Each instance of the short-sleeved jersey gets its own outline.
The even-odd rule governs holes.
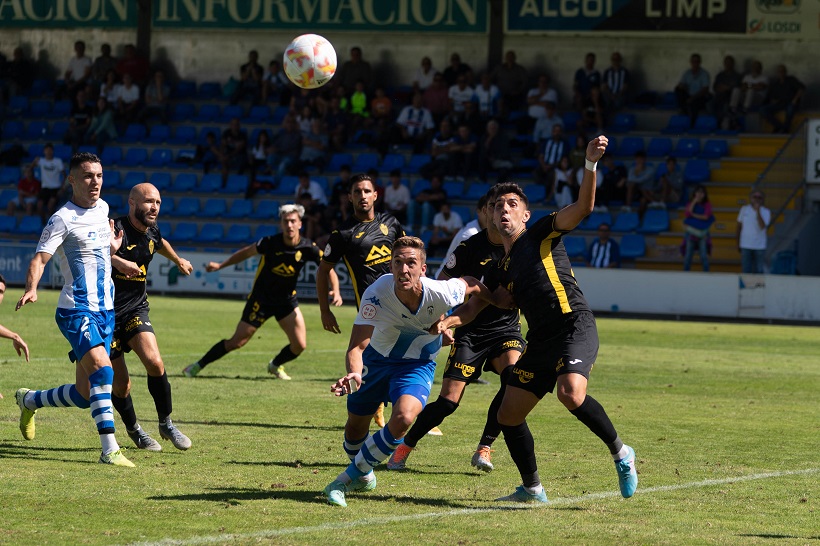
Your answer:
[[[466,276],[472,276],[484,282],[491,291],[498,287],[497,279],[487,276],[505,255],[503,245],[492,243],[488,237],[486,228],[473,236],[461,242],[447,260],[443,273],[450,278]],[[488,336],[495,336],[503,332],[520,332],[520,319],[518,310],[505,310],[489,304],[476,317],[473,321],[462,327],[456,329],[455,334],[456,339],[477,339]]]
[[[65,281],[57,304],[57,308],[89,311],[112,310],[114,306],[114,286],[111,276],[110,245],[111,233],[108,216],[109,207],[106,202],[100,199],[93,208],[82,208],[70,201],[55,212],[43,230],[36,252],[44,252],[56,257]]]
[[[434,360],[442,346],[441,335],[432,335],[427,331],[441,316],[464,301],[466,290],[466,284],[458,279],[438,281],[425,277],[421,277],[423,291],[421,303],[415,312],[407,308],[399,299],[394,290],[394,275],[386,274],[375,281],[364,293],[361,307],[353,324],[375,326],[368,346],[388,362],[405,363],[416,361],[427,362]]]
[[[527,339],[550,338],[562,328],[566,314],[581,311],[591,311],[574,277],[562,239],[566,232],[554,230],[555,212],[535,222],[515,240],[509,252],[499,263],[495,273],[499,275],[498,281],[509,290],[528,323]]]
[[[396,218],[388,213],[377,213],[372,221],[362,221],[353,216],[348,219],[336,230],[332,232],[324,251],[323,261],[333,265],[343,259],[350,274],[357,300],[357,307],[361,306],[363,294],[370,285],[382,275],[389,273],[389,268],[393,243],[406,232]]]
[[[301,270],[307,262],[319,263],[323,253],[310,239],[301,238],[294,247],[285,244],[284,237],[281,233],[276,235],[263,237],[256,243],[256,250],[261,256],[250,298],[251,297],[262,303],[273,304],[295,295],[295,289],[298,276]]]
[[[163,240],[159,229],[156,225],[149,228],[144,232],[134,227],[127,216],[121,216],[115,222],[115,230],[124,232],[122,243],[116,255],[123,259],[136,263],[142,273],[130,278],[119,272],[116,268],[112,268],[112,276],[115,287],[115,311],[119,315],[147,305],[146,277],[148,268],[154,254],[163,247]]]

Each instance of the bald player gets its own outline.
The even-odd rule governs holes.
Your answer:
[[[160,193],[150,182],[135,185],[128,196],[129,214],[115,220],[115,230],[123,232],[123,241],[118,251],[111,257],[112,277],[115,287],[115,327],[110,355],[114,373],[112,403],[120,415],[130,437],[138,448],[153,451],[162,451],[161,444],[155,440],[139,425],[130,394],[131,383],[124,355],[133,350],[146,369],[148,389],[154,401],[158,417],[160,438],[171,441],[177,449],[188,450],[192,442],[171,422],[172,404],[171,389],[149,315],[149,307],[146,288],[146,278],[148,267],[155,253],[159,253],[176,264],[182,274],[189,275],[192,270],[191,262],[178,256],[169,243],[163,239],[157,224],[161,203]]]

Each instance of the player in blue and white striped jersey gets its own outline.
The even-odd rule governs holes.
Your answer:
[[[56,323],[72,347],[71,358],[77,361],[76,382],[44,391],[32,391],[23,387],[16,392],[16,399],[21,410],[20,429],[25,439],[32,440],[35,434],[34,412],[43,406],[90,408],[100,436],[102,451],[99,462],[121,466],[134,466],[121,452],[115,437],[114,418],[111,397],[113,374],[109,354],[114,324],[114,288],[111,276],[111,254],[117,251],[122,241],[122,233],[112,236],[114,225],[108,217],[109,206],[101,198],[103,172],[99,157],[90,153],[77,153],[70,160],[68,180],[73,190],[73,197],[51,217],[44,229],[27,274],[26,291],[17,303],[17,310],[37,300],[37,286],[52,256],[57,256],[65,280],[56,311]]]
[[[364,292],[360,309],[352,330],[346,360],[347,374],[331,386],[331,391],[338,396],[350,394],[347,401],[348,417],[345,427],[344,449],[351,460],[350,466],[323,490],[330,505],[346,506],[345,492],[374,490],[376,483],[373,468],[390,457],[427,401],[435,372],[435,359],[442,346],[442,337],[428,331],[440,318],[472,295],[494,304],[496,299],[484,285],[473,277],[455,278],[440,282],[426,277],[426,254],[423,243],[419,238],[405,236],[397,239],[393,245],[390,265],[392,274],[382,276]],[[394,408],[387,424],[371,437],[368,433],[371,417],[380,403],[390,400]],[[506,298],[497,304],[509,308],[514,304],[505,291]]]

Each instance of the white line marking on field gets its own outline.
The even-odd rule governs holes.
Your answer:
[[[330,531],[372,525],[379,525],[432,518],[479,514],[521,508],[548,508],[554,506],[570,505],[586,501],[621,496],[616,490],[571,497],[553,499],[546,505],[534,506],[530,504],[509,504],[485,508],[469,508],[435,512],[360,519],[346,522],[330,522],[320,525],[274,529],[248,533],[195,537],[188,539],[164,539],[159,541],[131,543],[132,546],[182,546],[202,544],[216,544],[239,540],[248,540],[281,536]],[[711,479],[675,485],[660,486],[638,489],[637,494],[644,495],[650,493],[672,491],[741,482],[797,475],[820,473],[820,468],[763,473],[719,479]]]

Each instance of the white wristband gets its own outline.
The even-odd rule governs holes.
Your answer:
[[[597,162],[593,162],[585,158],[585,168],[592,172],[596,172]]]

